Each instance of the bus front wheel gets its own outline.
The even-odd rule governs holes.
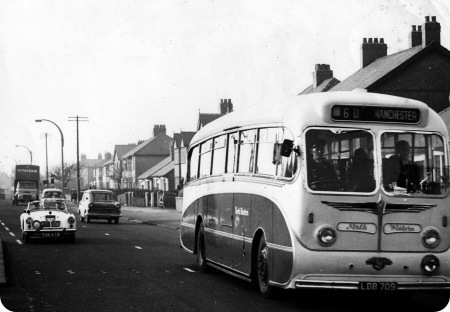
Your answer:
[[[203,224],[201,223],[199,227],[198,233],[197,236],[197,261],[200,273],[201,272],[206,273],[207,271],[206,249],[206,241],[205,237]]]
[[[264,235],[259,240],[257,256],[256,263],[257,268],[256,269],[256,273],[257,282],[261,295],[266,298],[270,298],[273,296],[274,288],[273,286],[269,284],[269,258],[268,260],[269,251]]]

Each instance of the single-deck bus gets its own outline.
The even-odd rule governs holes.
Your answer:
[[[232,112],[203,127],[193,138],[189,147],[187,177],[184,192],[180,237],[181,245],[185,250],[196,255],[200,271],[206,270],[207,265],[256,283],[264,296],[270,296],[275,287],[287,289],[340,289],[362,291],[410,291],[440,293],[446,302],[450,288],[450,241],[448,175],[448,130],[439,115],[422,102],[403,98],[360,91],[332,92],[299,96],[287,103],[272,103],[270,108],[245,110]]]

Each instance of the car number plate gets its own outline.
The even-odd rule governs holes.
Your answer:
[[[359,287],[360,290],[369,291],[393,291],[397,290],[397,283],[393,282],[360,282]]]
[[[54,233],[43,233],[41,234],[43,238],[52,237],[60,237],[60,233],[56,232]]]

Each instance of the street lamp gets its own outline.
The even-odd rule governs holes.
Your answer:
[[[23,147],[25,148],[29,151],[30,155],[30,163],[32,166],[32,151],[27,147],[23,145],[14,145],[17,147]]]
[[[51,123],[55,125],[58,129],[61,135],[61,157],[62,161],[61,166],[61,170],[62,188],[63,198],[65,198],[64,185],[64,158],[63,154],[64,142],[64,137],[62,132],[60,128],[57,124],[50,120],[46,119],[36,119],[35,122],[39,122],[46,121]]]

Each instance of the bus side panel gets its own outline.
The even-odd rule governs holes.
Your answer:
[[[293,258],[292,243],[290,235],[286,221],[279,208],[274,204],[273,207],[273,226],[274,230],[273,235],[273,243],[277,246],[271,250],[273,267],[272,268],[273,275],[272,280],[279,283],[284,283],[288,282],[292,273],[293,265]]]
[[[182,217],[182,221],[180,227],[181,242],[185,248],[193,252],[195,247],[195,230],[197,215],[197,202],[194,202],[185,210]]]
[[[207,210],[205,226],[207,226],[206,241],[206,257],[211,260],[215,261],[226,266],[231,266],[232,262],[232,255],[230,251],[232,250],[232,226],[233,194],[221,194],[209,195],[200,199],[204,201],[207,197]]]
[[[260,228],[264,231],[266,241],[269,245],[269,262],[271,263],[270,280],[279,283],[286,283],[291,276],[293,264],[293,254],[280,249],[283,247],[292,247],[289,231],[285,220],[279,208],[270,200],[261,196],[253,195],[252,198],[252,208],[251,212],[252,232],[253,233]],[[281,247],[274,247],[274,245],[280,245]]]
[[[252,194],[235,193],[234,196],[234,221],[233,232],[234,236],[233,245],[233,268],[249,275],[251,271],[251,246],[252,248],[251,240],[253,232],[251,227],[252,205]],[[250,239],[245,240],[246,237]]]

